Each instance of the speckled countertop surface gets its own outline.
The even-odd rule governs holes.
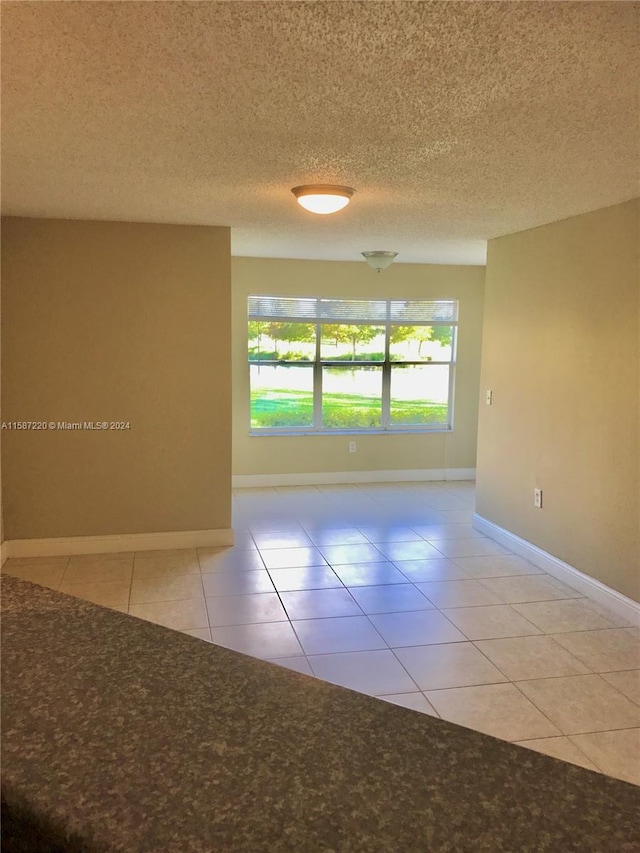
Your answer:
[[[62,835],[78,834],[92,851],[162,852],[261,851],[381,851],[522,852],[527,851],[635,851],[640,845],[637,816],[639,788],[416,712],[380,701],[10,577],[3,576],[3,791],[8,805],[21,806],[54,825]]]

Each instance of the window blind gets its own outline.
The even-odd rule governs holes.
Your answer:
[[[458,300],[348,300],[259,296],[248,296],[248,315],[250,320],[259,320],[313,322],[325,322],[355,324],[360,323],[371,324],[388,322],[406,325],[456,322],[458,317]]]

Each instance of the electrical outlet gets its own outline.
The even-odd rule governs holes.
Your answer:
[[[541,509],[542,507],[542,489],[534,489],[534,507]]]
[[[349,441],[348,446],[349,453],[355,453],[357,449],[357,446],[355,441]]]

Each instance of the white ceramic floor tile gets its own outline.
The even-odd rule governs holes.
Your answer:
[[[393,563],[407,579],[415,583],[420,582],[437,582],[469,579],[469,575],[449,558],[438,559],[399,561]]]
[[[433,605],[414,585],[407,583],[402,584],[390,584],[379,586],[347,587],[352,595],[365,614],[389,613],[432,609]]]
[[[118,595],[134,591],[130,613],[307,674],[313,674],[436,716],[430,697],[451,719],[569,761],[633,780],[628,757],[637,754],[638,679],[640,636],[624,622],[516,555],[509,554],[472,527],[474,492],[470,484],[456,483],[405,483],[239,490],[233,497],[236,545],[226,548],[137,553],[132,571],[133,554],[10,560],[3,569],[24,577],[90,594],[119,581]],[[204,584],[214,626],[210,630],[202,593],[185,599],[136,603],[134,599],[195,593],[195,583]],[[498,638],[469,641],[458,627],[463,622],[474,637],[488,632]],[[584,732],[587,724],[625,727],[611,731]],[[300,643],[274,585],[294,616]],[[559,720],[556,726],[536,706],[539,701]],[[525,636],[511,636],[516,627],[528,628]],[[335,571],[327,565],[321,550],[335,563]],[[506,678],[517,680],[517,685],[498,682]],[[558,631],[552,639],[539,632]],[[127,604],[109,605],[126,612]],[[560,733],[571,729],[571,741]]]
[[[3,567],[3,573],[43,586],[57,590],[64,576],[65,569],[63,565],[57,568],[45,568],[26,565],[12,565],[13,560],[7,560]]]
[[[70,558],[66,556],[64,557],[32,558],[11,558],[5,561],[2,567],[2,572],[29,582],[52,588],[57,589],[62,580]]]
[[[130,604],[138,604],[162,601],[171,601],[189,599],[196,599],[203,596],[203,588],[200,575],[184,575],[148,577],[134,577],[131,584]]]
[[[571,737],[572,742],[586,754],[605,774],[640,786],[640,762],[638,758],[640,754],[640,727],[626,730],[575,735]]]
[[[88,583],[71,584],[63,581],[58,591],[107,607],[126,607],[129,602],[130,581],[113,580]]]
[[[466,641],[466,637],[448,620],[439,611],[433,610],[423,611],[373,615],[369,617],[376,628],[391,648]]]
[[[278,665],[292,670],[301,673],[312,676],[314,676],[306,657],[300,656],[294,656],[296,657],[291,657],[275,659],[271,662]]]
[[[640,726],[640,708],[622,695],[613,687],[597,675],[582,675],[569,677],[551,678],[518,682],[518,687],[565,734],[573,734],[635,727]]]
[[[167,601],[138,604],[131,604],[129,608],[129,614],[136,617],[180,631],[197,628],[207,628],[208,624],[204,598],[191,600]]]
[[[292,622],[293,627],[304,650],[307,655],[314,655],[382,649],[388,646],[365,616],[349,616],[332,618],[299,620]]]
[[[640,668],[640,641],[631,629],[618,629],[587,631],[579,631],[554,635],[554,639],[591,669],[597,672],[604,672]]]
[[[327,565],[318,548],[312,547],[306,548],[291,548],[262,550],[260,553],[267,569],[291,568]]]
[[[397,520],[409,525],[413,529],[419,526],[428,526],[438,524],[445,523],[444,516],[447,514],[430,508],[426,504],[414,505],[410,508],[398,513]],[[385,518],[383,517],[380,521],[390,521],[389,517]],[[389,511],[386,515],[389,516]]]
[[[591,630],[612,627],[612,623],[595,611],[586,599],[569,599],[564,600],[512,605],[515,610],[546,633],[554,633]]]
[[[331,504],[331,509],[322,513],[315,512],[312,517],[310,514],[301,519],[305,530],[313,540],[313,534],[321,530],[327,531],[332,530],[358,530],[357,524],[361,519],[352,517],[353,515],[348,508],[342,508],[337,504]],[[332,541],[325,541],[323,545],[346,544],[367,544],[366,537],[357,537],[346,542]]]
[[[435,717],[439,717],[436,711],[423,694],[418,691],[413,693],[406,693],[385,695],[380,697],[380,699],[406,708],[422,712]]]
[[[474,509],[464,509],[462,510],[452,510],[440,511],[440,517],[439,522],[443,524],[450,524],[469,523],[473,522],[474,514]]]
[[[580,598],[581,594],[551,577],[547,575],[527,575],[511,577],[485,578],[480,582],[499,599],[506,603],[516,603],[539,602],[549,600],[569,599]]]
[[[377,547],[369,543],[365,544],[359,544],[337,545],[324,546],[320,549],[323,555],[331,566],[335,567],[346,564],[359,564],[380,562],[384,562],[386,559]]]
[[[71,558],[68,556],[60,556],[56,557],[34,557],[8,558],[2,566],[2,571],[13,576],[24,579],[29,579],[23,576],[33,570],[64,570],[67,566]]]
[[[503,555],[507,553],[507,549],[495,542],[488,539],[473,538],[471,539],[442,539],[437,541],[436,546],[441,553],[450,558],[480,556]]]
[[[456,608],[443,611],[449,620],[458,627],[469,640],[476,640],[541,634],[540,630],[509,605],[499,605]]]
[[[258,551],[254,550],[212,549],[198,549],[199,566],[202,573],[210,573],[220,571],[257,571],[265,569],[265,565]]]
[[[463,510],[469,507],[469,502],[462,499],[454,495],[444,493],[441,495],[430,494],[426,500],[427,505],[433,509],[441,511],[444,510]]]
[[[287,616],[277,593],[262,593],[258,594],[252,594],[212,597],[205,599],[209,618],[209,626],[216,627],[258,623],[274,623],[280,621],[288,621]]]
[[[260,550],[267,549],[280,549],[287,548],[312,547],[313,543],[309,537],[305,532],[280,533],[275,531],[267,531],[263,532],[256,532],[253,536],[256,545]]]
[[[465,524],[447,524],[418,526],[416,530],[423,539],[434,542],[445,539],[487,539],[481,532],[474,529],[470,523]]]
[[[555,737],[516,742],[515,744],[585,768],[594,771],[599,772],[597,766],[574,744],[566,737]]]
[[[324,680],[350,688],[354,690],[372,695],[394,694],[415,691],[416,686],[391,652],[387,650],[367,651],[340,654],[314,656],[309,659],[314,674]]]
[[[105,554],[72,556],[69,561],[64,573],[63,582],[68,583],[85,583],[107,581],[130,581],[132,577],[134,553],[125,553]]]
[[[290,620],[298,620],[362,615],[362,611],[346,589],[320,589],[303,591],[281,592],[280,596]]]
[[[347,483],[341,484],[338,483],[334,484],[320,484],[316,487],[321,494],[331,497],[338,495],[347,494],[358,491],[358,486],[353,483]]]
[[[272,569],[269,573],[274,586],[279,592],[333,588],[340,588],[344,586],[342,582],[332,569],[327,566],[294,568],[284,569]]]
[[[559,729],[552,723],[512,684],[493,684],[478,686],[426,691],[426,697],[444,719],[509,741],[517,741],[561,735]]]
[[[414,530],[410,527],[403,525],[389,526],[381,525],[377,526],[360,527],[360,529],[370,542],[375,544],[379,543],[417,541],[421,541],[422,537]]]
[[[615,627],[624,627],[631,628],[635,630],[640,630],[640,624],[636,624],[638,621],[638,616],[633,616],[628,614],[624,616],[619,613],[615,612],[611,609],[603,606],[599,603],[589,599],[589,603],[592,608]]]
[[[271,533],[280,534],[289,533],[293,535],[305,532],[302,525],[297,522],[287,518],[288,514],[283,511],[280,517],[273,515],[264,515],[260,517],[253,516],[249,523],[249,529],[252,537],[261,533]],[[270,501],[272,499],[266,498]]]
[[[382,543],[378,546],[380,550],[385,557],[393,562],[411,560],[442,559],[443,554],[432,545],[424,541],[418,541],[414,542],[396,542]]]
[[[195,629],[188,629],[181,632],[199,639],[209,642],[211,642],[211,634],[209,628],[199,628]]]
[[[640,706],[640,670],[631,670],[618,672],[602,673],[602,677],[624,695]]]
[[[437,582],[417,583],[417,587],[437,608],[480,606],[484,605],[501,604],[500,600],[488,590],[477,580],[471,579],[467,580],[461,580]]]
[[[375,562],[371,563],[348,565],[338,565],[334,566],[335,573],[345,585],[350,587],[361,586],[370,586],[404,584],[410,583],[405,575],[389,562]]]
[[[586,674],[590,673],[587,667],[549,636],[524,636],[500,639],[478,640],[475,644],[510,680],[514,681]]]
[[[395,654],[421,690],[431,690],[465,686],[506,682],[507,678],[471,643],[451,643],[447,644],[395,649]]]
[[[187,549],[183,550],[172,550],[136,552],[134,558],[133,577],[154,577],[166,575],[176,575],[199,574],[198,556],[195,549]]]
[[[358,485],[359,491],[372,497],[378,500],[382,499],[386,497],[392,499],[396,498],[399,493],[398,485],[395,483],[379,481],[381,482],[363,483]]]
[[[308,531],[308,535],[317,547],[355,544],[369,544],[366,536],[359,530],[355,528],[331,528],[316,530],[312,529]]]
[[[274,592],[275,588],[268,572],[264,569],[260,571],[238,571],[228,570],[202,574],[202,582],[204,589],[204,594],[209,597]]]
[[[479,556],[473,556],[467,557],[457,556],[454,560],[456,564],[466,572],[469,577],[480,578],[502,577],[519,575],[540,574],[546,574],[543,570],[538,568],[531,563],[516,555],[503,554],[505,555]]]
[[[213,643],[238,651],[251,656],[267,660],[303,656],[303,651],[290,624],[286,622],[261,623],[221,627],[212,627],[211,634]]]
[[[257,547],[249,529],[244,529],[234,525],[234,547],[238,550],[255,550]]]

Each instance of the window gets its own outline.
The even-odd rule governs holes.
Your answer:
[[[251,431],[256,433],[362,431],[445,430],[452,429],[452,404],[458,308],[457,300],[347,300],[261,296],[248,297],[248,351],[251,403]]]

